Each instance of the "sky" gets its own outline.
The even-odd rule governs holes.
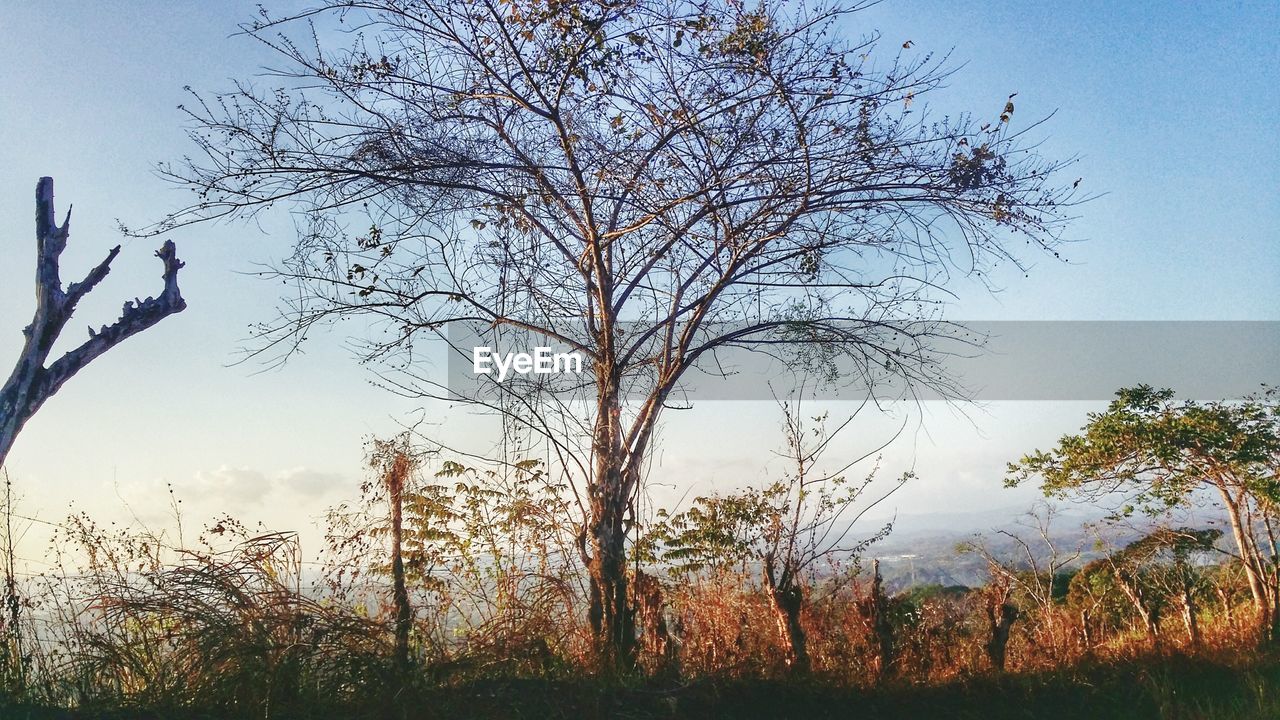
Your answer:
[[[923,0],[887,0],[851,17],[848,32],[881,32],[884,47],[948,53],[957,72],[932,101],[937,108],[994,113],[1017,91],[1015,124],[1053,114],[1039,135],[1046,156],[1080,158],[1071,171],[1097,199],[1080,208],[1062,262],[1040,257],[1028,273],[996,274],[997,293],[962,278],[949,317],[976,320],[1280,320],[1280,145],[1274,124],[1280,113],[1280,3],[992,2],[971,5]],[[190,523],[226,510],[247,521],[303,532],[304,552],[318,549],[317,521],[328,506],[358,494],[366,438],[393,432],[423,405],[379,390],[337,333],[316,338],[308,352],[276,370],[238,361],[251,324],[270,319],[282,288],[253,275],[257,267],[289,252],[293,225],[278,216],[259,225],[219,224],[184,229],[171,235],[187,265],[179,279],[190,308],[103,355],[66,385],[25,427],[6,463],[26,516],[55,520],[76,508],[106,520],[166,523],[171,486]],[[115,225],[142,225],[187,202],[187,195],[155,176],[154,164],[192,152],[177,105],[190,99],[183,87],[216,92],[274,62],[267,50],[234,32],[257,11],[254,2],[9,2],[0,18],[0,269],[0,362],[16,357],[33,302],[33,188],[40,175],[54,176],[58,207],[75,206],[63,277],[82,274],[118,242],[125,246],[110,275],[79,308],[64,345],[118,316],[120,302],[159,291],[158,241],[122,238]],[[904,516],[1030,505],[1034,490],[1001,490],[1004,463],[1079,426],[1098,402],[1004,402],[959,409],[931,403],[916,411],[911,431],[885,452],[886,470],[914,469],[918,476],[885,507]],[[660,500],[758,482],[777,469],[766,449],[780,445],[779,414],[770,403],[707,403],[667,416],[651,476]],[[426,422],[446,434],[473,426],[461,409],[427,407]],[[872,419],[844,450],[854,452],[891,423]],[[40,532],[32,528],[24,556],[38,556]]]

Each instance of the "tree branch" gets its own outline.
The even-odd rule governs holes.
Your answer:
[[[0,391],[0,465],[4,462],[16,436],[26,422],[66,381],[94,359],[121,342],[186,307],[177,282],[178,272],[185,264],[177,258],[175,244],[167,240],[156,254],[163,263],[163,289],[160,296],[126,302],[120,318],[96,332],[90,327],[88,340],[46,367],[46,360],[79,301],[99,284],[109,273],[111,264],[121,251],[118,245],[78,283],[71,283],[64,292],[61,284],[60,259],[69,235],[70,209],[61,225],[57,224],[54,210],[52,177],[39,179],[36,190],[36,227],[37,253],[36,285],[37,305],[32,322],[24,331],[26,341],[12,374]]]

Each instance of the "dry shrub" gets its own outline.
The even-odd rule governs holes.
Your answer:
[[[305,594],[296,536],[291,533],[253,534],[228,517],[207,528],[199,550],[167,546],[162,535],[143,531],[104,531],[83,514],[70,519],[63,532],[62,561],[79,563],[77,572],[46,576],[42,606],[56,615],[56,631],[43,639],[56,643],[63,663],[57,668],[64,702],[82,706],[210,709],[260,717],[275,717],[277,708],[318,707],[366,702],[365,689],[386,684],[389,633],[383,624],[339,605],[315,599]]]
[[[863,606],[866,596],[866,588],[851,586],[825,596],[821,601],[809,604],[804,615],[809,628],[815,673],[834,682],[858,685],[871,685],[877,674],[878,659],[875,639],[866,622]]]
[[[785,661],[772,607],[756,583],[737,573],[719,572],[703,577],[691,578],[689,582],[670,588],[668,594],[672,631],[678,650],[677,656],[680,668],[686,676],[776,677],[785,674]]]
[[[401,707],[438,689],[522,678],[575,678],[591,668],[590,637],[584,616],[583,573],[562,526],[558,492],[531,468],[505,477],[451,465],[445,477],[416,478],[406,491],[405,566],[413,610],[409,667],[393,662],[393,606],[386,568],[385,505],[373,496],[360,513],[343,514],[345,538],[328,557],[327,584],[307,579],[295,535],[248,529],[228,517],[213,523],[191,544],[178,532],[102,528],[84,514],[67,519],[52,550],[53,570],[37,579],[39,592],[23,592],[22,625],[6,617],[7,694],[67,706],[195,711],[264,718],[382,713],[390,702]],[[1215,571],[1199,606],[1201,644],[1193,648],[1176,613],[1163,615],[1156,647],[1125,603],[1100,602],[1088,594],[999,592],[999,588],[917,588],[891,596],[853,564],[810,578],[801,612],[814,681],[843,688],[962,682],[994,672],[986,648],[992,636],[990,599],[997,596],[1018,608],[1007,647],[1006,671],[1030,680],[1080,668],[1147,663],[1185,654],[1229,665],[1238,656],[1257,657],[1250,602],[1230,566]],[[786,636],[757,567],[742,565],[660,576],[636,569],[641,671],[665,684],[703,679],[794,680],[800,673],[786,662]],[[17,627],[29,651],[15,665]],[[1086,634],[1085,603],[1095,612]],[[1103,583],[1090,586],[1095,593],[1113,592]]]
[[[403,564],[409,587],[412,626],[410,637],[412,663],[437,680],[459,680],[492,675],[531,677],[562,676],[585,664],[591,642],[582,614],[585,580],[579,568],[565,488],[550,481],[535,460],[481,470],[445,460],[432,475],[423,472],[426,462],[416,462],[401,488],[404,520],[402,539]],[[359,502],[334,508],[328,516],[328,548],[325,555],[326,595],[382,619],[391,617],[388,499],[383,483],[366,482]]]
[[[989,663],[983,648],[990,635],[980,592],[971,591],[944,591],[940,593],[916,598],[903,598],[898,619],[899,675],[917,682],[944,682],[971,676],[986,670]]]

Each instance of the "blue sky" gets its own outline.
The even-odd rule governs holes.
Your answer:
[[[1280,143],[1277,139],[1280,3],[990,2],[968,5],[922,0],[889,0],[852,17],[851,30],[882,32],[887,52],[911,39],[914,51],[950,51],[958,72],[933,100],[938,109],[997,113],[1007,95],[1017,91],[1015,124],[1055,113],[1042,132],[1046,155],[1081,157],[1074,173],[1100,198],[1080,209],[1063,263],[1038,258],[1028,278],[1010,271],[994,278],[1003,290],[991,296],[975,282],[959,281],[951,318],[963,319],[1280,319]],[[269,319],[280,289],[251,275],[255,265],[287,253],[293,227],[278,217],[261,226],[209,225],[173,234],[187,266],[180,281],[191,308],[110,352],[69,383],[26,427],[8,461],[27,513],[56,518],[71,504],[104,516],[159,521],[168,502],[161,490],[170,482],[196,521],[221,508],[278,527],[306,527],[327,505],[358,490],[364,437],[389,431],[418,404],[379,391],[335,335],[317,339],[311,352],[276,371],[233,363],[251,322]],[[0,217],[7,218],[0,260],[10,279],[0,284],[0,358],[13,358],[32,309],[32,190],[39,175],[54,175],[59,206],[76,205],[64,276],[88,267],[119,241],[125,246],[110,277],[81,308],[69,334],[114,319],[122,300],[156,293],[160,280],[152,241],[120,239],[114,219],[141,225],[184,203],[185,195],[154,177],[153,164],[190,152],[177,108],[185,86],[221,90],[273,60],[258,45],[232,33],[256,11],[253,3],[136,2],[9,3],[0,25]],[[1002,463],[1081,424],[1089,403],[999,403],[962,416],[947,407],[927,407],[924,429],[887,453],[886,462],[914,466],[921,478],[897,498],[901,512],[1025,505],[1032,496],[999,490]],[[668,418],[655,472],[675,493],[758,480],[765,455],[740,450],[777,446],[778,414],[768,404],[707,404]],[[430,420],[469,428],[461,412],[430,407]]]

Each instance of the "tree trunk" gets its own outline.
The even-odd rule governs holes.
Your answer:
[[[629,605],[626,560],[626,534],[625,517],[629,496],[626,486],[621,452],[609,447],[609,451],[597,455],[596,478],[591,491],[591,552],[587,563],[590,582],[589,620],[594,636],[597,663],[603,672],[627,672],[635,666],[635,638],[634,615]],[[609,432],[597,430],[597,448],[601,445],[601,434],[608,443]]]
[[[1144,607],[1138,610],[1146,633],[1152,642],[1153,646],[1158,647],[1160,644],[1160,636],[1158,619],[1152,611]]]
[[[1091,624],[1092,620],[1090,609],[1086,608],[1080,611],[1081,635],[1085,654],[1088,655],[1092,653],[1093,649],[1093,641]]]
[[[409,470],[409,458],[401,452],[393,458],[385,479],[389,493],[391,516],[391,553],[393,588],[394,622],[394,641],[393,660],[397,669],[404,671],[409,667],[409,639],[411,624],[411,609],[407,589],[403,559],[403,491]]]
[[[1004,600],[996,601],[994,598],[988,602],[986,609],[991,633],[991,637],[987,643],[985,648],[993,668],[997,672],[1003,672],[1006,664],[1006,652],[1012,626],[1017,619],[1019,614],[1016,607]]]
[[[1222,608],[1223,615],[1228,626],[1234,625],[1234,609],[1227,592],[1220,584],[1215,587],[1215,594],[1217,595]]]
[[[583,550],[590,580],[589,619],[593,632],[597,663],[601,671],[612,673],[626,673],[635,669],[637,645],[635,611],[629,603],[626,544],[628,531],[634,521],[632,500],[641,480],[640,463],[644,456],[667,391],[657,389],[641,409],[628,435],[623,429],[620,379],[611,358],[610,350],[596,363],[597,402],[592,451],[594,476],[589,486],[590,510],[590,554]],[[602,335],[611,336],[613,324],[606,323]],[[601,342],[602,346],[611,347],[612,339]]]
[[[629,602],[626,551],[627,532],[634,521],[632,499],[639,486],[641,475],[640,467],[667,393],[679,375],[665,376],[640,409],[628,434],[622,427],[621,381],[613,355],[613,330],[616,319],[607,316],[601,326],[601,352],[595,363],[597,387],[596,415],[592,446],[594,475],[588,489],[591,516],[589,525],[590,549],[582,548],[590,579],[589,618],[593,633],[597,662],[601,671],[624,674],[635,669],[637,644],[635,613]],[[600,307],[610,308],[606,292]]]
[[[1179,597],[1184,624],[1187,631],[1188,642],[1191,648],[1195,649],[1200,646],[1201,638],[1196,613],[1196,608],[1190,588],[1184,588],[1181,592]]]
[[[629,607],[628,598],[624,536],[615,520],[615,514],[604,508],[595,524],[592,546],[592,554],[588,569],[591,584],[590,591],[589,619],[595,639],[597,660],[602,671],[626,672],[634,666],[635,634],[633,615]]]
[[[1136,581],[1132,581],[1117,568],[1114,572],[1115,578],[1122,591],[1130,601],[1142,621],[1145,632],[1155,647],[1159,647],[1160,643],[1159,624],[1159,618],[1154,608],[1149,604],[1141,587],[1137,585]]]
[[[891,678],[896,673],[897,665],[893,628],[889,613],[890,605],[888,597],[884,590],[878,559],[873,561],[873,581],[869,596],[862,601],[860,609],[875,641],[878,662],[877,681],[882,682]]]
[[[801,612],[803,605],[803,589],[791,581],[787,581],[783,587],[770,588],[770,600],[776,617],[786,653],[785,661],[793,675],[807,675],[811,668],[811,661],[807,649],[807,637],[801,622]]]
[[[1008,573],[995,561],[988,559],[988,565],[990,580],[984,591],[984,608],[988,621],[990,636],[984,648],[995,672],[1003,672],[1006,664],[1007,646],[1012,626],[1019,616],[1018,610],[1010,601],[1012,589],[1012,581]]]
[[[1273,625],[1276,619],[1267,588],[1263,581],[1263,567],[1254,545],[1247,536],[1248,531],[1242,519],[1241,499],[1234,498],[1224,483],[1218,482],[1217,486],[1223,499],[1231,525],[1233,534],[1245,572],[1255,610],[1257,626],[1262,640],[1268,641],[1274,637]]]

